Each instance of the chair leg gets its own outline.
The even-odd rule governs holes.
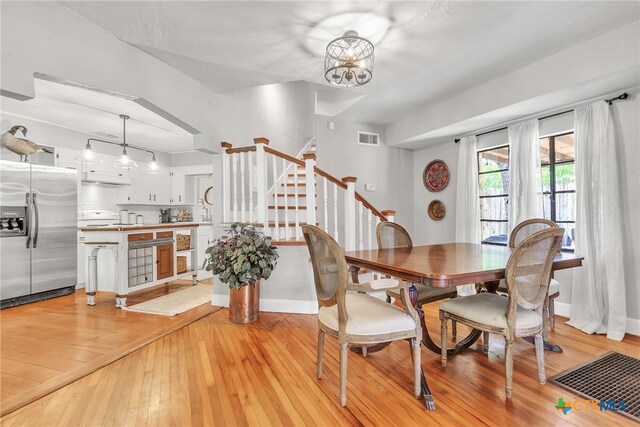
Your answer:
[[[347,394],[347,366],[348,346],[348,342],[340,343],[340,399],[342,407],[346,406]]]
[[[489,350],[489,332],[483,331],[483,352],[486,354],[488,354]]]
[[[542,329],[543,336],[546,341],[547,338],[547,333],[549,325],[550,314],[549,313],[549,299],[548,295],[545,299],[543,306],[542,311],[543,331]]]
[[[414,395],[418,400],[421,395],[421,345],[420,336],[411,340],[412,345],[413,357],[414,379]]]
[[[536,361],[537,363],[539,380],[540,384],[545,384],[546,382],[545,370],[544,361],[544,344],[543,337],[541,333],[540,333],[535,336],[535,341]]]
[[[551,331],[555,331],[555,306],[554,301],[555,303],[555,297],[553,298],[549,298],[549,304],[548,308],[549,316],[549,323]]]
[[[366,359],[368,352],[368,347],[365,345],[364,345],[360,348],[362,349],[362,353],[363,357],[365,357]]]
[[[441,350],[441,363],[442,367],[446,367],[447,359],[447,320],[443,311],[440,311],[441,329],[441,344],[440,342]]]
[[[391,303],[391,297],[388,295],[386,295],[386,301],[387,303]]]
[[[323,362],[324,348],[325,334],[323,330],[319,329],[318,335],[317,350],[317,377],[319,380],[322,376],[323,370]]]
[[[457,338],[457,322],[454,320],[452,320],[452,338],[453,342],[456,342]]]
[[[512,387],[513,365],[513,341],[509,338],[505,337],[505,383],[506,381],[505,389],[506,397],[510,399],[512,396]]]

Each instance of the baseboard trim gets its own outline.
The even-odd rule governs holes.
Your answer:
[[[626,333],[633,335],[640,336],[640,319],[627,318]],[[555,314],[564,317],[569,318],[571,313],[571,304],[559,302],[555,301]]]
[[[318,314],[318,306],[317,301],[296,300],[284,299],[270,299],[260,298],[260,311],[267,312],[289,313],[302,314]],[[228,307],[229,296],[227,295],[213,294],[212,301],[212,305],[217,306]]]

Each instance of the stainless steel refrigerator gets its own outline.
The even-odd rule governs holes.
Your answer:
[[[77,282],[77,183],[75,170],[18,162],[0,160],[0,290],[1,308],[9,307],[35,301],[72,293]]]

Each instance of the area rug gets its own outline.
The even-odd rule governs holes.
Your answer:
[[[586,363],[560,373],[551,378],[550,382],[595,402],[594,408],[601,411],[605,410],[618,412],[640,422],[640,360],[629,356],[614,352],[608,352]],[[572,404],[567,398],[558,403],[558,408],[567,411],[572,410]]]
[[[134,312],[167,316],[174,316],[192,309],[206,303],[211,303],[212,293],[212,285],[197,284],[198,285],[131,306],[123,308],[123,310]]]

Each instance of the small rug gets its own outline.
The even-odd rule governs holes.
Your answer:
[[[197,284],[198,285],[176,292],[128,307],[123,308],[123,310],[142,313],[169,316],[174,316],[192,309],[206,303],[211,303],[212,293],[212,285]]]
[[[586,398],[598,402],[600,410],[616,411],[640,422],[640,360],[629,356],[614,352],[608,352],[586,363],[562,372],[551,378],[551,382]]]

